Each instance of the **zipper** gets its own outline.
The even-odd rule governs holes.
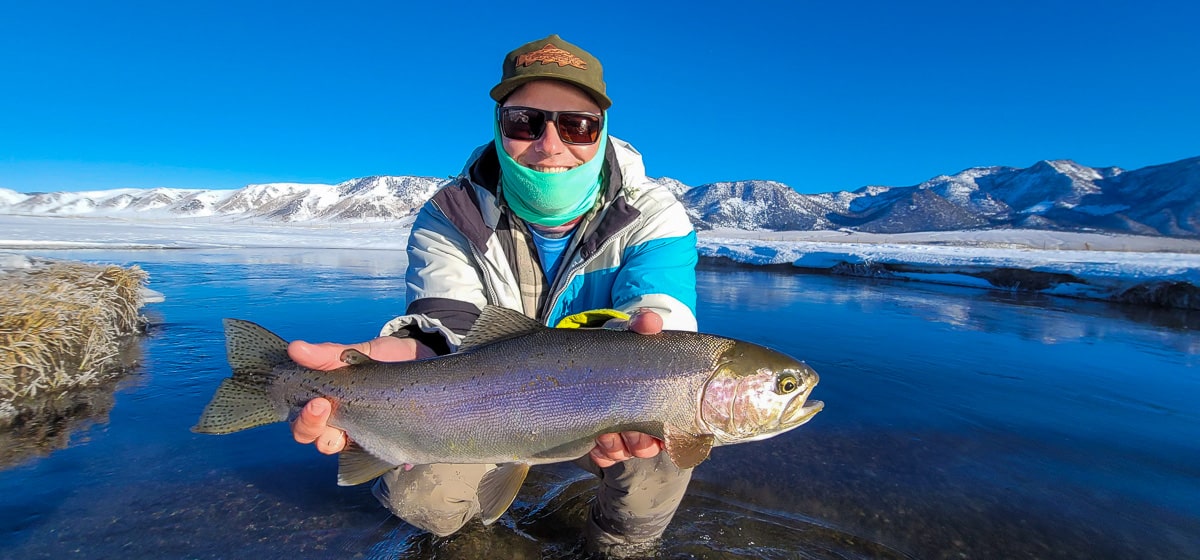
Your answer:
[[[546,303],[546,308],[538,315],[543,315],[541,322],[545,323],[549,318],[549,313],[558,307],[559,300],[570,284],[569,280],[573,278],[600,255],[622,235],[626,230],[634,225],[637,221],[629,223],[623,228],[613,233],[600,245],[592,256],[575,264],[564,274],[558,274]],[[580,239],[572,254],[577,254],[584,240]]]

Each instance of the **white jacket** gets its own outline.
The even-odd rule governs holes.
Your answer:
[[[665,329],[696,331],[695,304],[696,235],[683,207],[668,190],[646,179],[640,154],[629,144],[610,136],[606,155],[606,182],[596,205],[577,228],[555,279],[546,283],[545,301],[535,318],[552,326],[563,317],[591,309],[612,308],[629,313],[645,307],[662,315]],[[406,314],[385,324],[382,335],[413,336],[442,353],[455,350],[485,304],[499,305],[524,312],[516,265],[517,252],[512,231],[515,218],[497,197],[499,169],[494,143],[478,147],[457,179],[443,188],[422,207],[412,229],[408,245]]]

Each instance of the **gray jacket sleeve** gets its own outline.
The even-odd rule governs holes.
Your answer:
[[[463,337],[477,318],[481,309],[487,302],[484,286],[470,244],[449,222],[435,204],[427,203],[422,209],[412,227],[407,249],[408,265],[406,275],[406,314],[389,321],[381,330],[381,334],[416,338],[440,354],[456,351]]]

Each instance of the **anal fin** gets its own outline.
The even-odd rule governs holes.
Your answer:
[[[480,483],[478,491],[482,522],[486,525],[493,523],[509,508],[517,495],[530,469],[530,465],[526,463],[507,463],[501,465],[485,474]]]

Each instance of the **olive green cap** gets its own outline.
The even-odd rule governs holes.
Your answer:
[[[531,81],[541,79],[554,79],[567,82],[580,88],[590,95],[603,110],[607,110],[613,103],[607,96],[602,67],[599,60],[583,49],[564,40],[555,33],[546,38],[524,44],[506,55],[503,64],[501,81],[490,90],[491,97],[499,103],[520,86]]]

